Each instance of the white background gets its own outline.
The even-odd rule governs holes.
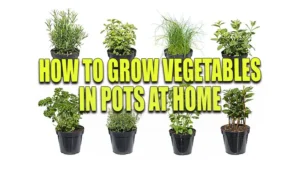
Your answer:
[[[300,11],[296,1],[262,1],[254,0],[248,1],[228,0],[192,1],[188,0],[150,1],[132,0],[106,1],[52,0],[47,1],[19,0],[1,1],[0,8],[1,59],[0,66],[1,77],[0,158],[0,168],[4,169],[15,168],[69,168],[73,169],[86,168],[150,168],[154,167],[165,168],[230,168],[278,167],[293,168],[299,168],[298,160],[299,150],[299,127],[298,96],[299,92],[297,82],[299,69],[299,21]],[[253,44],[257,49],[252,53],[262,60],[262,81],[254,86],[255,98],[249,105],[253,112],[247,122],[251,127],[246,153],[239,156],[232,156],[225,153],[220,127],[228,121],[224,114],[204,114],[195,122],[194,126],[197,131],[192,154],[188,156],[177,156],[173,154],[171,140],[168,131],[170,123],[167,114],[151,114],[144,112],[138,125],[138,131],[133,154],[122,156],[113,154],[106,126],[107,114],[100,113],[84,115],[81,123],[86,129],[84,135],[80,154],[69,156],[60,153],[57,137],[51,121],[43,116],[43,109],[37,106],[38,101],[43,98],[52,95],[54,88],[59,86],[76,94],[80,85],[84,85],[81,68],[80,81],[77,85],[39,85],[38,80],[38,58],[51,58],[49,37],[46,31],[45,20],[50,17],[49,12],[54,9],[65,9],[70,8],[79,13],[78,23],[82,24],[89,35],[81,49],[80,58],[87,57],[93,58],[100,57],[106,62],[108,58],[103,43],[103,35],[99,34],[107,18],[115,18],[132,23],[138,28],[136,41],[137,57],[154,58],[162,57],[163,46],[157,46],[154,42],[155,24],[159,24],[161,20],[160,14],[169,14],[176,17],[190,18],[194,24],[204,24],[203,31],[206,35],[202,37],[201,50],[194,50],[194,57],[220,57],[220,52],[216,50],[217,44],[210,40],[215,29],[211,24],[218,20],[224,20],[227,24],[233,19],[240,19],[243,23],[254,19],[260,27],[253,39]],[[242,87],[242,85],[222,85],[222,89],[233,87]],[[100,85],[110,85],[106,80]],[[150,85],[141,84],[147,90]],[[165,85],[161,79],[160,84]],[[148,94],[144,97],[147,101]]]

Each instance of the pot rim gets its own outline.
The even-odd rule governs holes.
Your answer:
[[[195,135],[197,130],[194,128],[190,128],[193,130],[193,134],[192,135],[188,134],[176,134],[174,129],[170,128],[172,129],[169,129],[169,133],[172,134],[180,136],[190,136]]]
[[[79,132],[84,131],[84,126],[80,125],[78,125],[79,128],[73,131],[69,132],[60,131],[56,130],[57,133],[75,133]]]
[[[138,129],[130,130],[132,131],[120,132],[116,132],[109,129],[108,128],[109,132],[116,133],[127,133],[136,132],[137,130]]]
[[[249,125],[245,125],[247,128],[247,130],[243,131],[226,131],[225,128],[228,124],[224,125],[221,126],[221,130],[222,132],[231,133],[243,133],[247,131],[249,134],[250,130],[250,126]]]

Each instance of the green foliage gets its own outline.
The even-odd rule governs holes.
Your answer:
[[[107,122],[107,126],[110,131],[117,132],[126,132],[135,130],[137,127],[136,125],[139,119],[138,115],[136,113],[132,112],[128,112],[124,109],[120,112],[115,112],[111,110],[110,109],[109,114]]]
[[[127,23],[123,24],[120,20],[114,19],[108,19],[109,24],[105,24],[104,23],[105,29],[101,31],[101,33],[106,32],[105,40],[104,40],[103,44],[105,44],[108,49],[112,51],[113,54],[122,56],[131,54],[131,45],[135,45],[136,35],[134,31],[138,29],[132,24]]]
[[[256,21],[251,21],[250,23],[250,27],[247,23],[246,25],[247,29],[242,29],[241,26],[241,21],[237,20],[232,20],[231,23],[231,28],[234,30],[230,31],[229,32],[227,28],[222,28],[222,25],[226,23],[219,21],[212,25],[218,28],[214,34],[215,38],[210,39],[214,41],[215,41],[220,45],[216,48],[219,50],[223,50],[224,54],[228,55],[229,56],[236,56],[234,57],[240,56],[244,54],[249,54],[251,55],[250,49],[254,49],[255,48],[251,45],[252,37],[255,33],[254,31],[260,27],[256,25]]]
[[[37,106],[43,106],[47,108],[44,112],[44,116],[49,118],[53,120],[51,121],[57,123],[56,128],[57,131],[67,132],[71,132],[78,128],[79,126],[79,121],[81,117],[79,111],[79,101],[78,96],[75,95],[63,90],[62,88],[56,88],[52,97],[48,97],[39,101]]]
[[[174,18],[167,18],[163,16],[163,20],[161,25],[159,25],[158,29],[161,28],[163,32],[163,34],[159,36],[157,36],[156,40],[157,42],[162,41],[166,44],[168,50],[168,54],[173,55],[187,55],[194,44],[198,35],[200,35],[201,31],[201,27],[197,27],[189,23],[189,20],[178,20]]]
[[[233,88],[234,89],[225,90],[223,99],[226,103],[223,106],[223,112],[228,115],[229,121],[228,127],[229,126],[231,130],[236,130],[238,129],[240,125],[246,125],[246,119],[251,112],[251,111],[246,105],[247,102],[251,101],[254,94],[252,91],[253,87],[249,86],[251,87],[243,87],[243,89]]]
[[[69,9],[66,11],[59,11],[55,10],[51,13],[52,17],[51,19],[47,19],[46,24],[48,29],[46,30],[49,32],[50,40],[55,49],[56,53],[59,54],[71,55],[74,52],[78,52],[79,48],[82,44],[82,42],[80,42],[88,36],[84,31],[83,27],[80,25],[76,24],[77,18],[77,13]]]
[[[167,110],[169,113],[169,118],[171,122],[171,127],[175,132],[177,134],[188,134],[192,135],[193,133],[193,119],[198,119],[199,117],[199,113],[195,111],[196,112],[186,112],[188,111],[182,112],[175,112],[171,109],[173,109],[173,92],[172,88],[170,88],[167,97]],[[179,85],[186,88],[191,84],[183,83]]]

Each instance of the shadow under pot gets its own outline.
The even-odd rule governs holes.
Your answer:
[[[191,48],[190,51],[188,54],[185,55],[183,54],[172,55],[168,53],[168,49],[165,49],[164,52],[165,57],[169,59],[180,59],[191,58],[193,54],[193,50]],[[183,63],[180,63],[179,66],[183,72]],[[175,66],[173,69],[173,78],[175,75]],[[181,71],[179,74],[180,78],[181,76],[182,78],[183,74]]]
[[[243,58],[247,58],[248,56],[248,54],[244,54],[239,56],[234,56],[226,55],[223,50],[221,53],[223,58],[227,58],[232,60],[232,65],[233,77],[235,73],[235,64],[234,59],[237,58],[238,58],[239,62],[238,60],[238,64],[239,76],[242,76],[243,68],[242,62]]]
[[[250,127],[246,125],[244,131],[232,131],[226,130],[226,126],[228,126],[229,125],[225,125],[221,127],[221,133],[222,133],[225,146],[226,153],[233,155],[235,155],[244,154],[246,150],[246,147],[248,139],[248,135],[250,131]]]
[[[133,148],[135,139],[135,137],[137,130],[135,130],[127,132],[115,132],[108,130],[110,135],[112,147],[113,148],[113,152],[116,154],[122,155],[129,154],[133,152]]]
[[[80,51],[79,49],[75,49],[75,51],[69,54],[58,54],[56,49],[53,49],[49,52],[51,52],[51,56],[54,58],[59,59],[75,59],[79,57]]]
[[[61,153],[69,155],[71,155],[79,153],[80,151],[82,140],[82,136],[84,132],[84,128],[83,126],[79,126],[77,129],[71,132],[66,132],[56,131],[56,132],[58,136],[59,144]]]
[[[172,129],[169,130],[169,131],[171,138],[173,148],[173,152],[177,155],[188,155],[192,153],[192,149],[195,135],[197,130],[193,129],[193,133],[192,135],[188,134],[176,134],[176,132]]]

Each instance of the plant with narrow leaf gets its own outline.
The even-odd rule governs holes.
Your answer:
[[[80,25],[76,24],[77,20],[77,16],[78,14],[68,9],[67,11],[63,11],[53,10],[51,14],[52,18],[46,20],[47,30],[49,32],[50,40],[54,49],[57,54],[70,55],[75,52],[79,52],[79,48],[82,44],[82,40],[86,38],[88,36],[84,31],[83,27]]]
[[[157,35],[156,38],[156,42],[158,42],[162,41],[166,44],[168,54],[173,55],[187,55],[192,47],[192,46],[196,46],[195,43],[196,42],[198,37],[201,33],[201,27],[196,27],[198,26],[193,25],[187,20],[181,19],[183,20],[178,20],[175,18],[168,17],[162,16],[163,19],[162,24],[158,26],[157,31],[161,29],[162,29],[163,33],[162,35]]]
[[[120,112],[115,112],[111,110],[110,109],[109,114],[107,122],[107,126],[110,131],[117,132],[128,132],[137,129],[137,126],[136,126],[139,119],[138,114],[132,111],[128,112],[124,109]]]
[[[137,28],[132,24],[127,23],[123,24],[120,20],[114,19],[108,19],[108,24],[104,24],[105,28],[105,29],[101,31],[101,33],[106,32],[105,40],[104,40],[103,44],[105,44],[108,49],[114,54],[116,55],[123,56],[130,55],[132,51],[131,50],[131,46],[136,44],[135,43],[136,37],[135,30],[137,30]]]
[[[183,112],[174,112],[173,109],[173,88],[170,88],[167,95],[167,111],[169,114],[169,118],[171,122],[171,123],[170,127],[174,130],[176,134],[187,134],[192,135],[193,133],[193,119],[198,119],[199,117],[199,112],[196,111],[192,112],[185,111]],[[190,84],[184,83],[183,83],[179,86],[185,88],[190,87]]]
[[[241,90],[237,88],[230,89],[228,90],[224,90],[224,95],[223,99],[226,103],[223,106],[223,113],[227,114],[228,118],[228,125],[226,129],[232,131],[236,131],[243,130],[246,125],[246,119],[251,112],[251,110],[246,105],[247,102],[251,101],[254,94],[252,91],[253,87],[246,87],[244,86]]]
[[[260,27],[256,25],[256,21],[252,21],[251,20],[250,25],[246,24],[247,29],[242,29],[241,26],[241,21],[237,20],[233,20],[232,19],[231,24],[232,31],[230,31],[226,28],[221,27],[225,24],[225,23],[221,21],[216,22],[213,26],[218,28],[214,34],[215,37],[210,40],[216,41],[219,45],[217,48],[218,50],[222,50],[222,53],[228,56],[236,57],[247,54],[251,55],[250,49],[254,49],[255,50],[253,46],[251,45],[252,37],[255,33],[254,31]]]
[[[42,106],[47,108],[44,112],[44,116],[49,118],[53,120],[51,121],[56,123],[56,130],[58,131],[67,132],[71,132],[79,128],[79,120],[81,119],[81,115],[79,111],[79,101],[78,96],[75,95],[63,90],[62,88],[55,88],[53,97],[48,97],[39,101],[37,106]]]

